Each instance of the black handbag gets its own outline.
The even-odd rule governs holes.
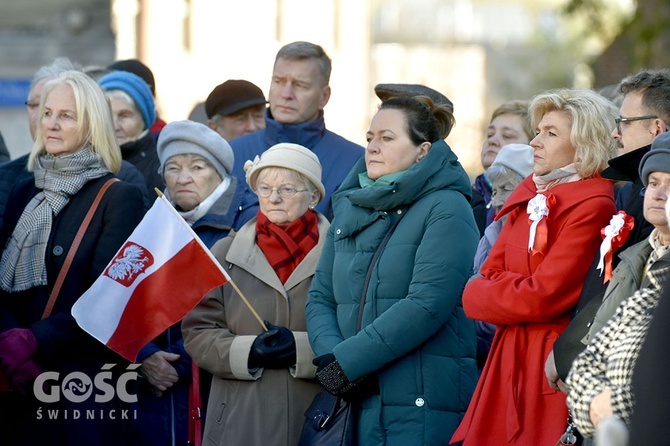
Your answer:
[[[306,418],[299,441],[297,446],[338,446],[343,445],[352,446],[356,443],[355,417],[352,405],[325,391],[317,394],[305,413]]]
[[[353,405],[326,391],[322,391],[316,395],[305,414],[306,419],[304,423],[298,446],[355,446],[357,442],[357,433],[355,423],[356,418]],[[400,218],[395,221],[376,250],[369,266],[364,285],[358,316],[356,332],[360,331],[361,327],[364,303],[372,271],[381,253],[404,214],[400,214]]]

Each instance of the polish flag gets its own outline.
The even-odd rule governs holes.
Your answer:
[[[228,282],[230,278],[202,242],[162,194],[108,265],[103,273],[72,307],[72,315],[82,329],[131,362],[135,361],[138,353],[145,345],[169,327],[179,321],[196,306],[209,291]]]

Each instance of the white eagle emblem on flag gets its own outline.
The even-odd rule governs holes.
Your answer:
[[[127,287],[131,285],[141,273],[151,266],[154,262],[152,254],[145,248],[129,240],[122,248],[114,259],[111,261],[104,274],[119,283]]]

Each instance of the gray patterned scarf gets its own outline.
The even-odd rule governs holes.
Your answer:
[[[71,196],[75,194],[89,181],[103,176],[109,173],[92,149],[88,147],[64,156],[56,156],[49,154],[40,157],[35,164],[34,174],[36,187],[41,190],[25,207],[10,238],[7,242],[0,261],[0,287],[7,292],[15,292],[24,291],[34,287],[47,284],[47,276],[45,260],[47,245],[52,227],[53,218],[67,205]]]

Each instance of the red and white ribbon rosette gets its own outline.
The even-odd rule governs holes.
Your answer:
[[[548,230],[547,221],[550,209],[555,202],[555,197],[551,194],[544,195],[538,194],[530,200],[527,205],[527,212],[529,215],[529,220],[530,226],[529,233],[528,252],[531,253],[531,265],[534,270],[540,264],[546,253],[548,242]]]
[[[600,258],[597,268],[602,276],[604,270],[605,275],[603,283],[607,283],[612,277],[612,262],[613,254],[626,242],[635,223],[634,218],[622,210],[612,216],[609,224],[601,230],[603,240],[600,246]]]
[[[530,228],[528,247],[528,251],[531,252],[534,245],[537,229],[539,224],[545,217],[549,215],[549,209],[546,195],[538,194],[528,202],[527,208],[527,212],[529,215],[529,219],[531,223]]]

